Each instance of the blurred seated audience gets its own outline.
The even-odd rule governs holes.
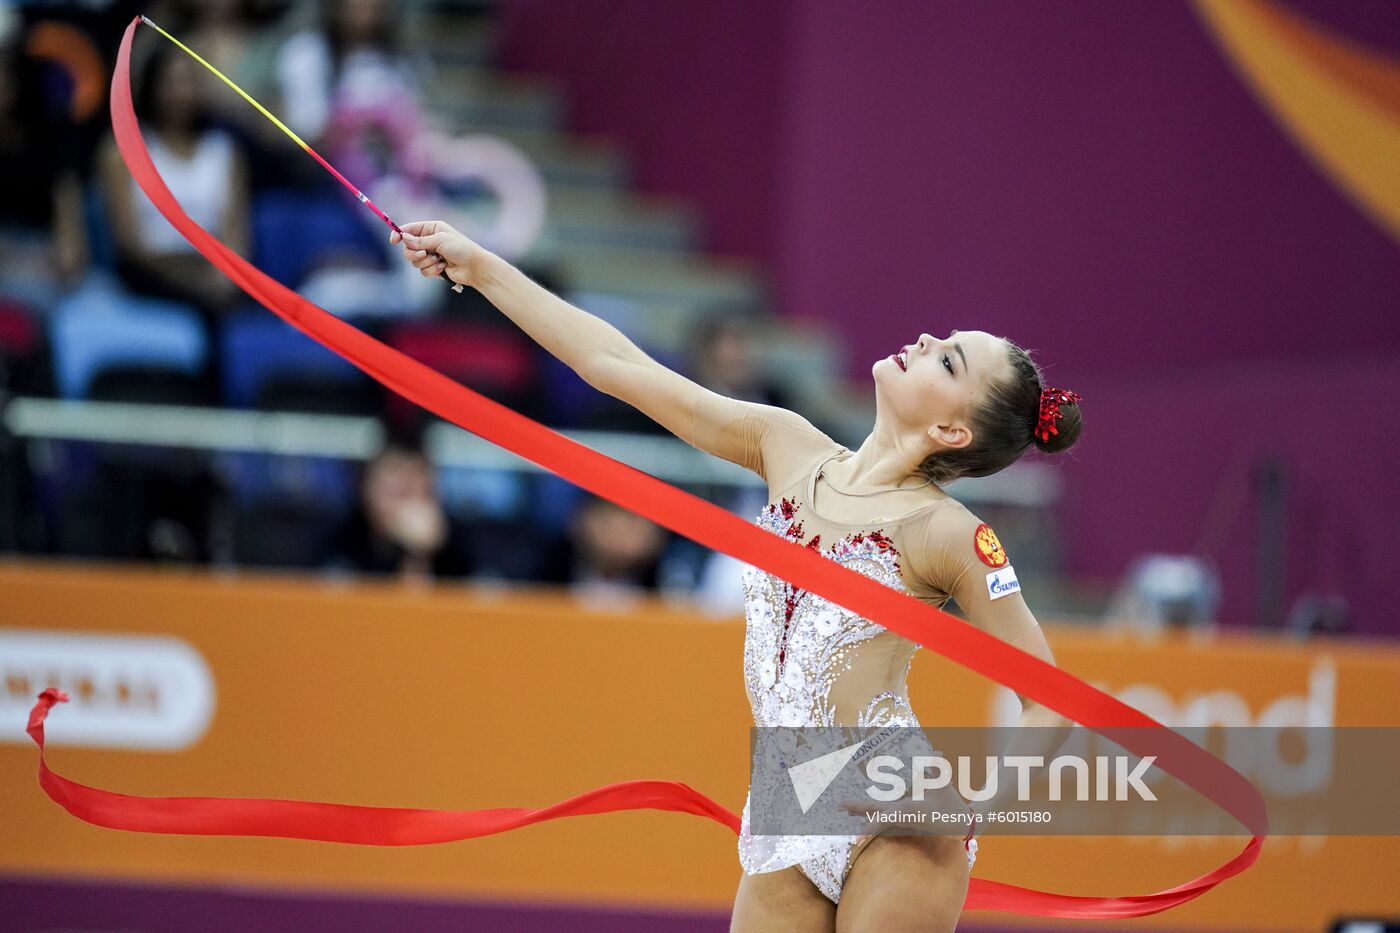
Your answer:
[[[335,531],[328,542],[324,567],[368,574],[391,575],[406,580],[420,580],[467,577],[473,570],[466,530],[446,513],[439,497],[433,469],[416,436],[401,434],[391,437],[381,452],[364,466],[358,502],[347,522]]]
[[[565,535],[547,551],[539,573],[540,581],[567,585],[579,596],[604,601],[630,598],[658,590],[661,556],[669,538],[666,531],[650,521],[599,497],[589,495],[574,512]]]
[[[75,149],[61,131],[47,119],[36,62],[23,54],[16,38],[0,43],[0,172],[7,181],[5,197],[0,198],[0,291],[25,303],[46,304],[60,287],[80,276],[86,263],[85,239],[82,234],[81,186],[78,175]]]
[[[147,63],[137,90],[136,108],[147,128],[146,141],[153,162],[187,215],[243,256],[248,255],[250,244],[250,200],[246,158],[230,133],[213,127],[206,98],[209,85],[199,64],[177,50],[161,47]],[[131,177],[113,141],[107,141],[100,158],[100,171],[119,274],[125,286],[137,293],[180,301],[198,307],[210,322],[245,298],[239,287],[204,258],[161,216]]]
[[[294,19],[307,19],[305,4],[291,0],[162,0],[153,17],[258,101],[269,102],[278,100],[275,62]],[[253,191],[282,187],[304,190],[325,180],[324,172],[310,160],[287,158],[289,141],[285,134],[240,96],[228,90],[210,73],[201,77],[211,85],[208,101],[215,124],[233,135],[245,150]]]

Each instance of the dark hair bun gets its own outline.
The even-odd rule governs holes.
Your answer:
[[[1033,443],[1039,451],[1049,454],[1062,452],[1069,449],[1078,439],[1082,430],[1082,412],[1078,403],[1072,401],[1059,404],[1059,417],[1056,423],[1057,433],[1048,434],[1048,440],[1043,441],[1038,437],[1033,437]]]

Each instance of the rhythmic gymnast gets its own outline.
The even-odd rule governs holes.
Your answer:
[[[976,331],[953,331],[943,340],[926,334],[872,366],[877,401],[875,427],[857,451],[848,450],[792,411],[721,396],[654,361],[614,326],[562,300],[442,221],[411,223],[390,238],[421,273],[475,288],[526,333],[595,388],[634,406],[690,445],[754,471],[767,481],[771,501],[758,518],[759,525],[937,607],[954,598],[973,624],[1052,664],[1054,660],[1040,627],[1021,596],[1009,559],[992,530],[940,487],[957,477],[990,475],[1015,462],[1032,444],[1045,453],[1064,451],[1076,441],[1082,426],[1077,394],[1047,387],[1028,353],[1007,340]],[[964,901],[978,841],[968,836],[772,836],[751,834],[747,800],[738,845],[744,873],[735,899],[732,930],[952,930]],[[826,600],[794,589],[784,580],[749,566],[744,577],[747,626],[744,654],[746,688],[756,726],[920,726],[908,700],[906,679],[917,644]],[[1024,697],[1021,725],[1065,729],[1069,720]]]

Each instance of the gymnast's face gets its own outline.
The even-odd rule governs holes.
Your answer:
[[[1007,342],[984,332],[953,330],[942,340],[926,333],[913,342],[874,364],[872,371],[876,388],[878,417],[889,420],[899,432],[918,432],[929,437],[933,449],[962,447],[971,441],[970,415],[989,383],[1011,376]]]

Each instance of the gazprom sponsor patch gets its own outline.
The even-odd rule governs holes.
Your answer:
[[[986,575],[986,583],[990,600],[994,600],[1015,592],[1019,592],[1021,588],[1012,566],[1008,565]]]

